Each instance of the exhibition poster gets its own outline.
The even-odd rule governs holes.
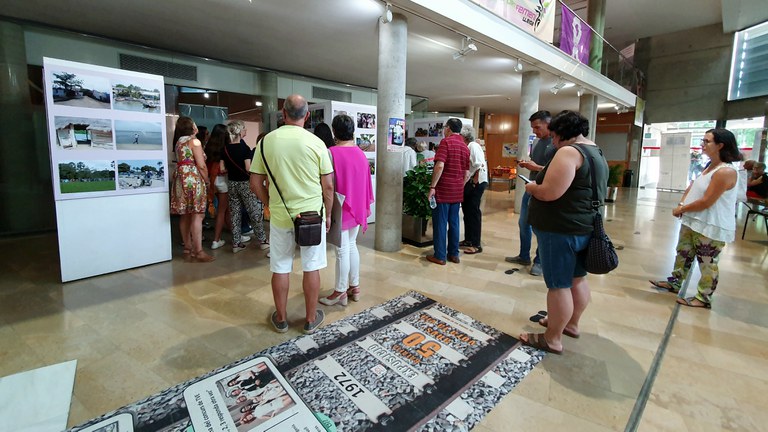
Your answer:
[[[555,8],[557,4],[556,0],[471,0],[475,3],[481,6],[516,26],[546,42],[552,43],[553,39],[555,22]]]
[[[108,196],[168,192],[167,138],[164,132],[165,116],[163,77],[54,59],[44,58],[45,96],[55,200],[62,200]]]
[[[387,146],[388,151],[397,152],[401,152],[404,150],[405,132],[405,120],[400,118],[389,118],[388,128],[387,132],[388,148]]]

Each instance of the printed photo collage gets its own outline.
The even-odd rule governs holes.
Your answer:
[[[333,118],[338,115],[343,114],[350,116],[355,122],[355,141],[358,147],[365,152],[368,159],[371,175],[375,175],[376,167],[376,129],[377,121],[375,113],[368,113],[349,110],[338,110],[334,109],[333,114],[327,123],[330,127]],[[324,122],[325,116],[325,108],[319,108],[310,111],[310,117],[305,125],[308,130],[313,131],[317,124]]]
[[[53,171],[58,186],[55,190],[56,200],[132,194],[166,192],[168,188],[168,174],[164,126],[165,121],[163,105],[164,99],[162,79],[153,80],[130,75],[125,75],[67,66],[55,63],[45,65],[48,121]]]

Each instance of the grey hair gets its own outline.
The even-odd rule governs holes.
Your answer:
[[[299,95],[291,95],[285,99],[283,107],[288,117],[294,120],[302,120],[306,115],[308,111],[308,105],[305,99]]]
[[[240,120],[230,120],[227,125],[227,129],[231,140],[234,141],[241,136],[242,132],[245,128],[244,122]]]
[[[417,143],[416,148],[417,151],[420,152],[426,151],[429,148],[427,143],[423,141]]]
[[[471,126],[466,125],[464,126],[463,126],[460,133],[461,135],[467,143],[471,142],[475,140],[475,129]]]

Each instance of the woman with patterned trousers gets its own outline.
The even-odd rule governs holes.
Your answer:
[[[262,250],[269,249],[269,243],[263,225],[263,204],[250,189],[250,166],[254,151],[241,139],[245,130],[241,121],[232,121],[227,125],[230,137],[230,143],[225,145],[222,158],[224,160],[229,181],[230,209],[233,240],[232,247],[233,253],[238,253],[246,248],[244,243],[251,238],[242,235],[242,213],[240,209],[244,206],[252,224],[254,232]]]
[[[735,224],[734,211],[737,195],[737,170],[731,163],[739,160],[739,153],[735,137],[731,132],[725,129],[710,129],[702,140],[702,150],[710,159],[710,164],[687,189],[678,205],[671,213],[682,220],[672,276],[662,281],[649,280],[654,286],[675,293],[681,289],[681,284],[691,269],[694,258],[698,261],[701,274],[696,295],[688,298],[678,298],[677,302],[686,306],[711,309],[712,295],[717,287],[719,276],[718,261],[725,244],[735,239]]]

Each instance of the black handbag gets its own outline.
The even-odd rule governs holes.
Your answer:
[[[316,246],[320,244],[322,240],[322,233],[325,228],[323,221],[323,205],[321,204],[320,212],[312,211],[302,212],[294,218],[291,213],[271,172],[264,155],[263,137],[259,144],[263,162],[271,180],[275,187],[284,205],[289,216],[293,220],[295,241],[300,246]]]
[[[586,153],[586,150],[582,149],[582,153],[589,163],[590,169],[592,192],[592,206],[595,211],[593,222],[594,229],[586,249],[582,252],[584,255],[584,268],[588,273],[597,274],[606,274],[618,267],[619,263],[618,256],[610,239],[605,232],[604,228],[602,215],[599,209],[601,203],[597,196],[596,179],[593,158]]]

